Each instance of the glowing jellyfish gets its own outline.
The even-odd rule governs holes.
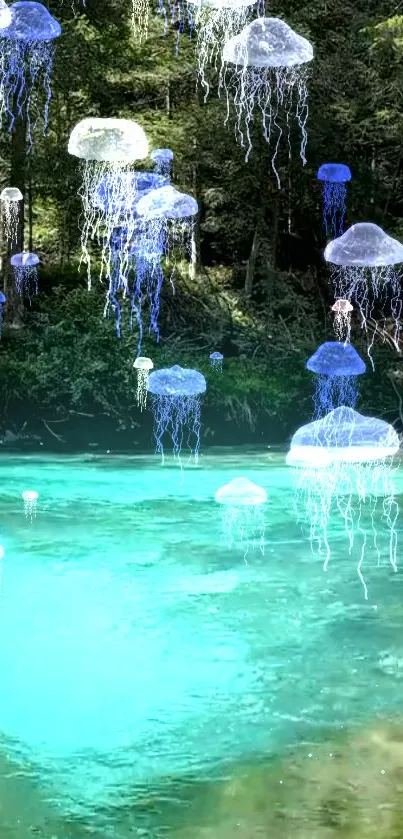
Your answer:
[[[323,343],[308,360],[306,366],[308,370],[316,374],[316,383],[314,399],[315,414],[318,418],[340,406],[354,407],[358,399],[357,376],[365,374],[366,366],[355,349],[351,344],[331,341]]]
[[[6,3],[5,0],[0,0],[0,30],[9,26],[11,22],[12,18],[10,8]]]
[[[19,214],[19,203],[23,200],[23,196],[19,188],[7,187],[3,189],[0,195],[0,201],[2,206],[3,216],[3,223],[6,241],[12,243],[17,241]]]
[[[276,159],[283,132],[286,137],[290,157],[291,152],[290,135],[291,116],[295,116],[302,135],[300,153],[302,163],[306,163],[305,151],[307,141],[308,95],[306,83],[306,66],[313,58],[313,49],[309,41],[296,33],[281,19],[264,17],[256,19],[246,26],[239,35],[233,37],[224,44],[223,57],[225,67],[224,84],[227,95],[227,122],[229,115],[229,89],[235,85],[234,103],[237,114],[235,133],[242,147],[246,147],[245,160],[248,160],[252,147],[250,128],[255,108],[260,111],[265,140],[269,143],[275,134],[272,166],[279,188],[280,180],[276,167]]]
[[[81,260],[87,265],[88,288],[91,288],[91,261],[88,245],[89,240],[103,241],[102,264],[109,278],[111,257],[110,242],[114,228],[124,224],[133,224],[133,206],[135,202],[136,179],[131,179],[131,171],[134,161],[145,159],[148,154],[148,141],[142,128],[134,120],[111,118],[87,118],[78,123],[71,133],[68,145],[68,152],[81,160],[82,185],[79,191],[83,206],[81,238],[82,252]],[[122,179],[127,191],[125,203],[122,207]],[[104,193],[104,200],[99,200],[106,177],[107,187]],[[117,194],[119,200],[114,200]]]
[[[155,171],[158,174],[163,176],[169,180],[171,176],[172,166],[174,155],[172,150],[167,148],[158,148],[160,149],[155,149],[150,153],[150,157],[154,163]]]
[[[168,433],[172,441],[174,457],[181,463],[181,453],[184,441],[197,464],[200,444],[201,404],[201,396],[206,390],[206,381],[203,375],[196,370],[175,365],[170,368],[165,368],[152,372],[149,377],[147,388],[151,396],[151,402],[154,419],[154,434],[156,442],[156,451],[160,453],[164,463],[163,434]]]
[[[342,235],[344,228],[344,221],[346,209],[346,198],[347,194],[346,183],[350,181],[352,176],[349,168],[346,164],[325,163],[320,166],[317,175],[317,179],[323,183],[323,219],[325,230],[328,235],[330,229],[335,237]]]
[[[350,340],[351,324],[351,314],[353,310],[353,307],[347,299],[338,298],[332,306],[331,308],[334,313],[334,330],[338,340],[347,342]]]
[[[26,119],[28,151],[33,147],[32,131],[40,121],[43,125],[43,133],[46,133],[51,95],[51,77],[55,39],[61,35],[61,25],[53,18],[44,5],[34,0],[20,0],[10,5],[11,23],[6,29],[0,29],[0,117],[7,116],[9,131],[11,131],[17,116]]]
[[[377,225],[370,223],[358,223],[349,228],[342,236],[331,241],[324,251],[325,260],[332,265],[332,280],[336,297],[350,300],[357,306],[361,319],[361,326],[366,329],[368,319],[385,321],[388,316],[393,321],[393,334],[391,338],[397,350],[399,350],[399,336],[402,302],[400,285],[401,269],[396,266],[403,264],[403,245],[388,235]],[[371,351],[376,332],[374,329],[368,348],[368,354],[372,362]]]
[[[21,497],[22,497],[24,504],[24,512],[26,517],[32,521],[36,516],[37,508],[37,502],[40,494],[36,491],[30,490],[24,490]]]
[[[137,373],[137,389],[136,393],[137,397],[137,404],[142,411],[146,407],[147,397],[147,387],[149,376],[149,371],[153,369],[153,363],[151,359],[147,357],[142,357],[140,356],[135,359],[133,366]]]
[[[38,293],[38,274],[37,267],[40,261],[37,254],[29,252],[23,252],[12,255],[10,262],[13,270],[16,291],[21,296],[26,296],[31,304],[32,297]]]
[[[264,537],[265,529],[264,506],[267,501],[267,494],[265,490],[245,478],[236,478],[219,489],[215,494],[215,501],[222,506],[223,516],[223,530],[226,543],[229,549],[238,540],[244,550],[244,558],[248,552],[249,548],[258,546],[263,554],[264,550]]]
[[[188,8],[192,14],[193,24],[197,33],[197,46],[196,50],[198,71],[198,78],[205,91],[204,102],[208,98],[210,87],[207,77],[207,68],[210,67],[219,72],[219,88],[222,84],[224,67],[222,52],[224,45],[235,36],[246,26],[252,7],[256,4],[256,0],[187,0]]]
[[[222,372],[223,366],[223,355],[219,352],[216,351],[211,353],[209,357],[210,363],[211,368],[216,372]]]
[[[0,339],[2,334],[3,320],[3,309],[4,305],[6,302],[6,297],[3,291],[0,291]]]
[[[362,542],[358,554],[357,570],[367,599],[368,593],[362,573],[362,566],[370,536],[379,565],[381,560],[381,554],[378,547],[375,517],[380,515],[381,520],[386,526],[389,537],[389,559],[392,567],[396,572],[397,543],[396,522],[398,515],[398,507],[395,497],[393,478],[392,459],[399,449],[399,438],[394,428],[383,420],[363,416],[349,407],[340,406],[321,419],[301,427],[293,436],[287,459],[287,465],[298,467],[297,488],[297,500],[303,508],[303,518],[308,521],[311,545],[316,544],[320,555],[324,556],[324,570],[327,570],[330,557],[329,527],[333,511],[342,517],[351,554],[358,533]]]

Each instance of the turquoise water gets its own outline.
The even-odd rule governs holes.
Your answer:
[[[189,819],[198,799],[168,791],[191,779],[207,785],[230,775],[234,767],[284,753],[290,748],[400,711],[403,670],[403,594],[401,566],[395,574],[388,561],[389,533],[379,520],[378,543],[382,562],[369,547],[363,567],[370,597],[366,602],[355,568],[362,547],[358,541],[351,555],[338,517],[330,525],[331,558],[327,572],[294,517],[292,471],[285,466],[283,452],[209,450],[200,457],[200,466],[181,469],[168,461],[162,469],[157,457],[105,456],[49,457],[3,456],[0,461],[2,495],[0,540],[4,548],[0,597],[0,732],[3,757],[9,777],[7,799],[19,813],[20,827],[14,825],[15,813],[10,811],[7,837],[26,836],[31,825],[46,823],[41,836],[76,837],[91,830],[95,836],[167,835]],[[218,487],[241,475],[267,489],[265,551],[250,550],[245,561],[242,545],[228,550],[223,541],[220,510],[213,500]],[[24,514],[21,491],[34,488],[39,494],[37,513],[32,522]],[[396,473],[396,495],[403,493],[403,469]],[[402,526],[399,517],[397,528],[399,558]]]

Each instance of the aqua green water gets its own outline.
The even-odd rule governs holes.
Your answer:
[[[169,462],[162,468],[155,457],[1,457],[0,466],[2,495],[0,541],[5,549],[0,594],[0,731],[3,758],[33,784],[41,806],[57,809],[57,818],[79,817],[82,832],[42,832],[42,836],[83,836],[83,827],[122,839],[139,830],[168,833],[189,816],[189,804],[168,794],[169,785],[190,778],[206,781],[231,773],[233,766],[283,752],[295,744],[322,738],[323,732],[354,726],[380,715],[389,717],[400,710],[403,669],[403,593],[401,568],[395,575],[388,561],[389,533],[379,520],[378,540],[381,562],[369,548],[363,566],[370,597],[366,602],[355,570],[360,544],[349,555],[343,529],[337,517],[330,523],[331,560],[326,574],[293,515],[293,482],[282,453],[265,451],[210,451],[201,456],[199,468],[186,467],[183,473]],[[246,564],[242,546],[228,550],[223,542],[220,511],[214,501],[215,490],[236,476],[245,476],[267,490],[265,549],[248,552]],[[25,488],[39,491],[37,515],[32,522],[24,516],[21,493]],[[137,806],[133,791],[140,789],[159,806]],[[16,790],[16,801],[24,824],[25,791]],[[396,473],[396,497],[403,491],[403,477]],[[27,810],[25,821],[30,824],[40,817]],[[130,801],[130,820],[119,817]],[[403,538],[399,519],[397,536]]]

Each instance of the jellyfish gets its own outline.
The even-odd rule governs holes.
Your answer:
[[[184,438],[195,463],[197,464],[200,444],[201,406],[201,396],[206,390],[206,381],[203,375],[196,370],[175,365],[170,368],[164,368],[151,373],[148,380],[147,389],[151,396],[151,403],[154,420],[154,434],[156,442],[156,452],[160,452],[164,463],[163,434],[168,433],[172,441],[174,458],[181,464],[181,454]]]
[[[353,310],[353,307],[347,299],[338,298],[332,306],[331,308],[334,313],[334,330],[338,340],[347,342],[350,340],[351,322],[351,314]]]
[[[3,215],[3,223],[6,240],[11,243],[17,243],[19,212],[19,202],[23,201],[23,196],[18,188],[10,187],[5,187],[0,195],[0,201],[2,205]]]
[[[22,493],[22,497],[24,504],[24,512],[26,517],[31,521],[36,517],[37,507],[37,502],[40,494],[36,491],[30,490],[24,490]]]
[[[248,160],[252,147],[250,128],[255,107],[261,112],[264,139],[270,144],[274,133],[274,148],[272,156],[272,166],[279,189],[281,181],[275,164],[283,132],[286,137],[289,155],[291,154],[290,133],[291,116],[294,115],[301,132],[300,156],[303,164],[307,163],[305,153],[307,141],[308,95],[306,82],[307,74],[305,65],[313,59],[313,48],[309,41],[296,33],[281,19],[261,17],[254,20],[243,29],[241,33],[228,40],[223,47],[224,72],[223,81],[227,97],[227,123],[229,116],[229,89],[235,87],[234,104],[237,114],[235,132],[241,146],[246,148],[245,160]]]
[[[312,547],[316,544],[319,555],[324,557],[323,570],[327,570],[331,554],[329,528],[333,511],[342,518],[348,541],[348,547],[350,556],[359,533],[361,543],[358,551],[357,572],[367,600],[368,590],[362,572],[362,567],[370,538],[379,565],[381,558],[374,518],[380,514],[381,522],[385,525],[389,539],[388,555],[391,567],[397,571],[397,539],[396,524],[398,513],[393,477],[393,456],[399,451],[399,438],[393,426],[383,420],[364,416],[347,406],[340,406],[322,418],[299,428],[292,439],[286,462],[297,469],[297,507],[302,508],[302,518],[308,522],[310,542]]]
[[[0,30],[5,28],[9,26],[11,22],[12,18],[10,8],[6,3],[5,0],[0,0]]]
[[[151,151],[150,156],[154,163],[155,172],[169,180],[171,176],[172,166],[174,155],[172,150],[167,148],[161,148]]]
[[[403,245],[388,235],[377,225],[370,223],[357,223],[349,228],[342,236],[331,241],[327,246],[324,253],[325,260],[331,264],[332,270],[331,280],[334,288],[336,297],[350,300],[357,306],[361,320],[361,327],[367,331],[367,321],[374,321],[375,325],[368,346],[368,355],[373,366],[371,352],[376,332],[383,334],[378,322],[385,323],[388,319],[392,321],[393,327],[391,339],[395,347],[399,352],[399,337],[402,302],[400,284],[403,259]]]
[[[32,297],[38,293],[38,276],[37,267],[39,264],[39,258],[36,253],[26,252],[13,254],[10,261],[13,271],[16,291],[21,297],[25,294],[31,304]]]
[[[314,399],[315,411],[315,417],[318,418],[342,405],[354,408],[356,404],[358,396],[357,377],[365,372],[367,367],[355,349],[351,344],[331,341],[323,343],[308,360],[306,366],[308,370],[316,374],[316,382]]]
[[[148,154],[148,141],[142,128],[134,120],[110,118],[87,118],[78,123],[71,132],[68,145],[68,152],[82,161],[81,171],[82,185],[79,191],[83,206],[81,238],[82,253],[81,260],[86,265],[88,288],[91,289],[91,259],[88,247],[89,240],[102,241],[101,279],[103,270],[109,278],[111,267],[111,253],[110,244],[114,227],[134,225],[133,209],[136,197],[136,179],[133,175],[132,169],[134,161],[145,159]]]
[[[42,122],[44,135],[47,130],[49,109],[51,94],[51,77],[54,48],[53,41],[62,34],[60,25],[42,4],[33,0],[20,0],[10,5],[11,23],[6,29],[0,29],[0,118],[7,117],[9,131],[12,131],[16,117],[26,118],[27,127],[27,153],[31,150],[33,143],[33,132],[38,123]]]
[[[250,548],[258,546],[262,554],[264,553],[264,537],[265,529],[264,506],[267,501],[267,494],[265,490],[245,478],[236,478],[219,489],[215,494],[215,501],[222,506],[223,516],[223,531],[226,544],[230,550],[235,541],[239,541],[244,551],[244,559]]]
[[[210,361],[210,365],[213,371],[218,372],[222,372],[223,366],[223,355],[219,352],[212,352],[209,357]]]
[[[349,168],[346,164],[325,163],[320,166],[317,175],[317,179],[323,183],[323,220],[326,233],[327,235],[330,229],[335,237],[339,236],[343,233],[346,208],[346,198],[347,194],[346,183],[350,181],[352,176]]]
[[[159,322],[160,298],[164,277],[161,260],[164,253],[164,241],[148,241],[147,236],[143,234],[133,246],[132,251],[134,262],[135,278],[132,285],[131,294],[131,324],[136,317],[138,332],[138,341],[137,350],[140,354],[144,329],[143,322],[143,299],[147,299],[149,312],[149,322],[148,333],[154,332],[157,342],[159,341]]]
[[[146,406],[147,396],[147,385],[149,377],[149,371],[153,369],[153,363],[151,359],[147,357],[142,357],[140,356],[135,359],[133,366],[137,373],[137,404],[142,411]]]
[[[3,309],[4,305],[6,302],[6,297],[3,291],[0,290],[0,339],[2,334],[3,320]]]

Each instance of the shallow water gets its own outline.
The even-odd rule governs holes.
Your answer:
[[[5,549],[0,594],[0,731],[3,763],[0,802],[1,837],[25,837],[32,827],[45,837],[100,836],[169,835],[194,819],[200,824],[208,790],[240,766],[257,764],[266,756],[280,757],[291,748],[400,712],[403,671],[403,575],[389,566],[389,530],[375,518],[381,562],[369,544],[363,567],[370,598],[366,601],[355,568],[361,549],[359,539],[350,556],[340,517],[335,516],[329,527],[331,557],[327,572],[294,517],[292,471],[284,465],[284,453],[270,450],[211,450],[201,455],[198,467],[159,463],[158,458],[137,456],[1,457],[0,466],[2,493],[0,540]],[[222,484],[243,475],[268,491],[264,553],[237,545],[229,551],[223,542],[221,516],[213,495]],[[34,520],[24,517],[21,491],[34,488],[40,495]],[[397,497],[403,493],[403,469],[395,477]],[[403,536],[400,517],[397,525],[398,557]]]

